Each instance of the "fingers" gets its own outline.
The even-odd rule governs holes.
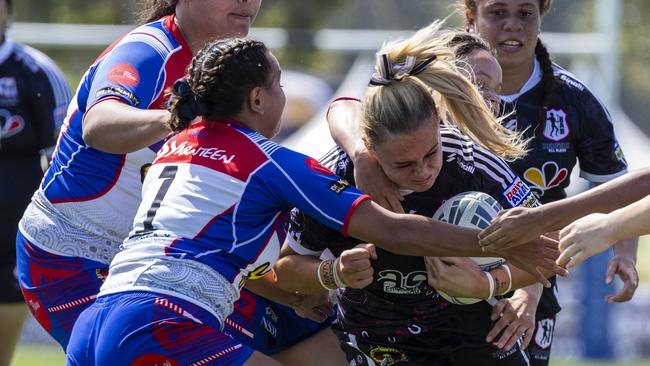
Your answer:
[[[389,207],[386,207],[395,213],[399,213],[403,214],[404,210],[401,202],[403,199],[402,195],[401,195],[397,189],[396,189],[391,192],[393,194],[388,194],[385,198],[386,202],[387,202]]]
[[[377,253],[375,245],[370,243],[366,243],[364,244],[360,244],[355,247],[356,248],[361,248],[368,252],[369,254],[370,259],[375,260],[377,259]]]
[[[606,284],[611,284],[614,278],[615,273],[618,272],[619,265],[619,261],[615,259],[612,259],[608,264],[608,265],[606,273],[606,278],[605,280]]]
[[[499,319],[492,328],[486,337],[486,341],[490,342],[498,336],[510,323],[516,316],[514,310],[507,300],[503,299],[498,302],[494,307],[492,313],[491,319],[494,320]]]
[[[566,267],[568,268],[572,268],[578,265],[583,262],[591,256],[587,253],[583,251],[579,251],[572,257],[571,258]]]
[[[638,286],[638,276],[635,269],[621,268],[618,273],[620,277],[623,282],[623,287],[617,294],[611,295],[606,296],[605,300],[609,303],[614,303],[625,302],[631,300]]]
[[[524,350],[529,346],[530,342],[531,341],[534,334],[534,328],[535,330],[534,323],[533,322],[533,326],[531,328],[527,328],[524,332],[524,337],[523,342],[521,346],[521,349]]]

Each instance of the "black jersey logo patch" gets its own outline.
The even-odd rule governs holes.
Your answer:
[[[19,133],[24,129],[25,125],[24,119],[19,115],[12,115],[8,110],[0,109],[0,137],[7,138],[15,135]]]
[[[559,168],[558,164],[554,161],[546,161],[541,168],[542,169],[533,167],[528,169],[524,172],[523,176],[533,191],[538,194],[539,197],[543,196],[545,191],[553,188],[559,186],[562,182],[566,180],[569,174],[567,168]]]
[[[570,133],[569,126],[567,122],[567,115],[563,110],[559,109],[549,109],[546,114],[546,122],[543,134],[548,139],[554,141],[560,141],[565,139]]]

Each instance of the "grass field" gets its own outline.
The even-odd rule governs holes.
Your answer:
[[[18,349],[11,366],[60,366],[65,365],[65,361],[63,353],[59,348],[52,346],[35,346],[22,344]],[[575,362],[567,362],[559,361],[551,363],[551,366],[646,366],[650,365],[650,359],[644,361],[609,363],[587,362],[589,361]]]

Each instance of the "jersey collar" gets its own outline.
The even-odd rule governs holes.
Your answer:
[[[534,68],[532,73],[530,77],[520,90],[517,93],[509,95],[505,95],[499,96],[501,100],[508,103],[511,103],[530,90],[538,84],[542,79],[542,74],[540,64],[535,56],[534,63]]]
[[[9,38],[5,34],[5,40],[0,46],[0,63],[1,63],[5,62],[8,57],[10,56],[13,51],[14,45],[15,43]]]

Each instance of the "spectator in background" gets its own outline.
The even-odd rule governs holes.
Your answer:
[[[48,160],[56,139],[56,132],[61,124],[71,96],[69,88],[61,71],[46,55],[28,46],[15,43],[6,36],[6,30],[12,14],[11,0],[0,0],[0,170],[2,174],[0,181],[0,338],[0,366],[9,365],[16,344],[19,339],[27,310],[15,276],[16,257],[15,236],[19,220],[43,174],[41,167],[41,153],[48,154]]]

